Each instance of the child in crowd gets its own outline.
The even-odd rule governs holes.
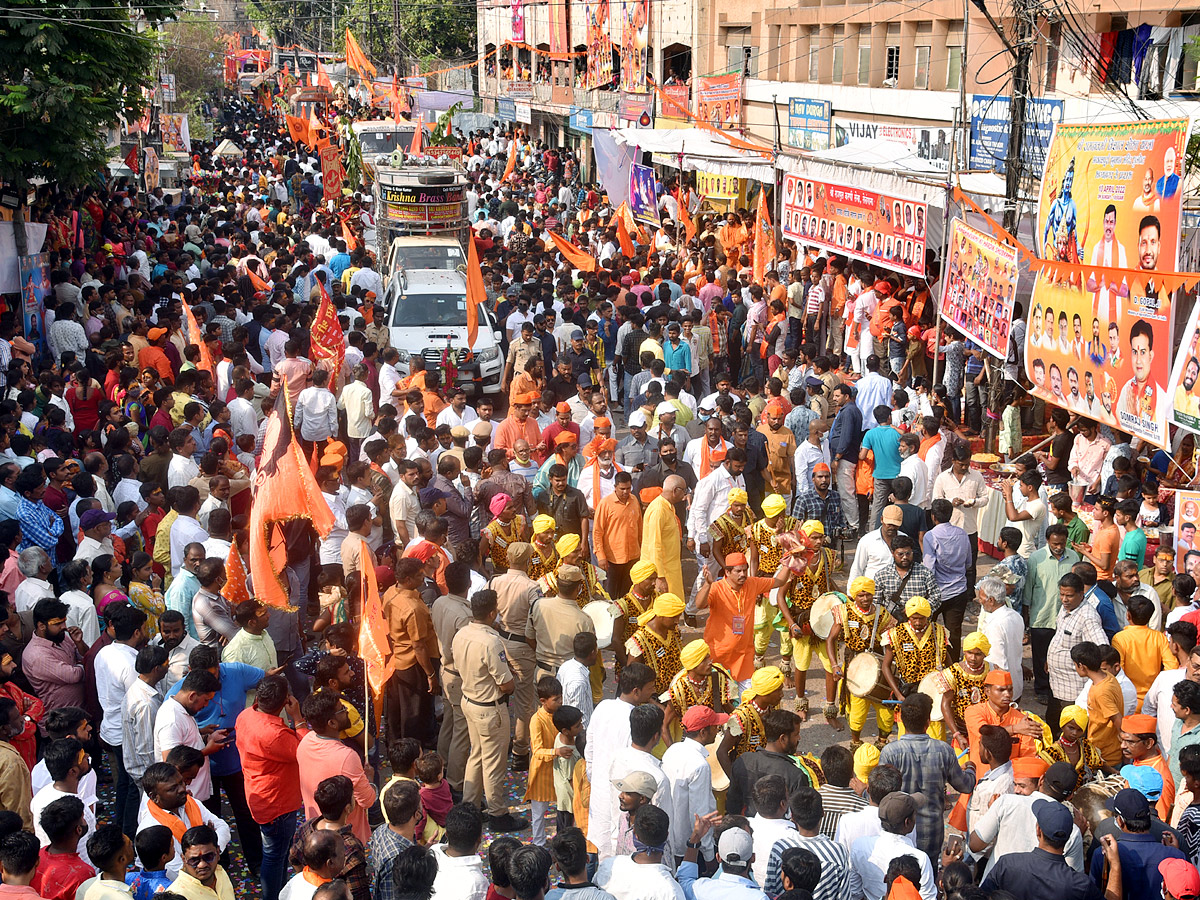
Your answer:
[[[571,706],[561,706],[553,714],[553,723],[558,732],[554,743],[555,755],[553,763],[556,812],[556,829],[559,834],[566,828],[574,825],[573,807],[574,803],[572,776],[577,762],[582,758],[576,744],[584,730],[581,710]]]
[[[162,825],[154,825],[139,831],[134,841],[138,860],[142,868],[127,874],[126,882],[130,887],[134,900],[152,900],[153,896],[168,889],[173,879],[166,874],[167,863],[174,857],[174,840],[170,829]]]
[[[444,779],[444,762],[436,751],[426,751],[415,761],[414,770],[417,778],[421,784],[420,793],[422,805],[428,815],[441,827],[445,827],[446,815],[453,804],[449,782]]]
[[[544,676],[537,681],[536,688],[540,706],[530,721],[530,736],[531,754],[525,799],[530,801],[532,818],[532,841],[535,845],[544,846],[546,842],[545,825],[545,815],[556,800],[554,773],[554,763],[558,756],[556,745],[558,732],[552,717],[562,705],[563,686],[554,676]]]
[[[420,743],[412,738],[403,738],[392,745],[389,749],[389,762],[394,774],[379,794],[386,819],[387,805],[383,800],[392,786],[405,781],[419,784],[414,767],[423,752]],[[444,829],[429,817],[423,805],[418,811],[414,831],[419,843],[424,846],[431,846],[442,840]]]
[[[318,578],[318,597],[320,612],[312,627],[314,632],[319,634],[325,631],[331,624],[349,621],[349,598],[343,583],[342,573],[338,570],[322,570]]]

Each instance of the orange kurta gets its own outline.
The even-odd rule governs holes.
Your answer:
[[[597,558],[600,562],[623,564],[638,560],[641,551],[642,511],[637,501],[631,496],[623,502],[613,493],[602,499],[595,507],[593,538]]]
[[[744,681],[752,676],[754,671],[754,623],[756,599],[773,589],[774,578],[750,577],[738,592],[726,579],[713,583],[709,595],[709,615],[705,630],[705,639],[710,649],[713,661],[725,666],[737,681]],[[741,634],[735,634],[734,625],[735,617],[741,617]]]
[[[511,450],[517,439],[525,438],[531,449],[536,448],[540,440],[540,431],[536,419],[532,416],[527,417],[524,423],[520,423],[510,415],[497,425],[494,441],[494,446],[499,449]]]
[[[964,716],[970,747],[970,761],[974,763],[980,778],[990,770],[990,766],[983,763],[980,757],[980,730],[983,725],[1010,727],[1020,722],[1025,717],[1020,710],[1012,708],[999,715],[987,700],[968,707]],[[1013,759],[1020,757],[1037,755],[1037,748],[1034,739],[1023,735],[1014,735]]]

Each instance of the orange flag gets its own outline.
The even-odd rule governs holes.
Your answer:
[[[345,33],[345,48],[347,63],[356,70],[370,88],[370,83],[376,75],[376,68],[367,58],[348,27]]]
[[[596,259],[555,232],[550,232],[550,236],[554,244],[564,258],[576,268],[588,272],[594,272],[597,267]]]
[[[362,557],[361,587],[362,607],[362,619],[359,632],[359,655],[364,661],[369,685],[376,696],[381,694],[393,671],[393,663],[390,659],[389,646],[389,632],[384,617],[375,568],[369,554],[364,553]]]
[[[775,245],[766,198],[766,192],[764,188],[759,194],[758,206],[754,229],[752,270],[754,283],[761,285],[767,268],[773,260],[775,255]]]
[[[216,377],[215,365],[208,347],[190,305],[185,299],[182,304],[185,315],[189,336],[198,347],[200,359],[199,368]]]
[[[308,143],[308,126],[303,118],[285,114],[285,119],[288,132],[292,141],[298,143]]]
[[[679,204],[680,218],[685,230],[686,242],[692,241],[696,237],[697,229],[687,209],[687,205],[685,199],[681,197]]]
[[[226,561],[226,573],[227,581],[222,593],[235,609],[240,602],[252,599],[249,592],[245,568],[239,552],[234,546],[230,552]]]
[[[617,214],[616,219],[617,233],[621,251],[627,258],[632,259],[635,254],[635,248],[630,233],[623,215]]]
[[[390,111],[392,120],[396,122],[400,122],[401,102],[401,96],[399,88],[397,75],[393,73],[392,86],[390,94]]]
[[[514,140],[510,145],[509,157],[501,181],[502,183],[506,182],[513,173],[515,169],[516,161],[516,144]]]
[[[347,248],[350,250],[356,250],[358,247],[358,240],[354,235],[347,223],[344,220],[341,225],[341,230],[343,238],[347,243]]]
[[[415,122],[416,127],[412,137],[409,152],[410,155],[420,157],[423,153],[423,139],[424,123],[419,120]]]
[[[254,272],[251,268],[247,267],[247,274],[252,284],[256,291],[268,292],[271,291],[271,286]]]
[[[327,72],[318,58],[317,63],[317,85],[331,91],[332,91],[332,84]]]
[[[314,110],[310,110],[310,115],[307,127],[309,145],[314,147],[321,138],[322,133],[326,131],[326,127],[318,119]]]
[[[468,237],[467,299],[467,313],[468,349],[472,350],[478,335],[479,318],[478,309],[481,305],[485,305],[487,301],[486,289],[483,278],[477,248],[473,237]]]
[[[333,516],[297,443],[286,407],[277,406],[268,419],[259,469],[256,473],[254,502],[251,507],[249,563],[257,600],[262,604],[278,608],[295,609],[289,603],[289,590],[284,571],[287,561],[285,525],[299,519],[310,521],[318,534],[325,538],[334,526]]]
[[[321,292],[321,300],[310,330],[311,352],[316,363],[327,363],[333,380],[339,378],[345,357],[345,337],[325,285],[318,280]]]

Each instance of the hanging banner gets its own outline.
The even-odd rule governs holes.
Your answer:
[[[1174,535],[1175,571],[1190,574],[1200,559],[1200,549],[1197,545],[1197,532],[1200,527],[1200,491],[1178,491],[1175,495]]]
[[[152,191],[156,189],[160,186],[160,178],[159,157],[157,152],[153,147],[147,146],[145,149],[145,182],[147,191]]]
[[[660,226],[657,196],[657,180],[652,167],[635,164],[631,167],[629,208],[635,220],[656,227]]]
[[[1001,359],[1007,358],[1018,275],[1018,257],[1017,250],[969,226],[961,219],[954,219],[951,224],[949,276],[943,283],[940,311],[942,318],[953,325],[991,354]]]
[[[828,248],[840,254],[859,259],[905,274],[924,278],[928,212],[925,202],[821,181],[805,179],[795,174],[785,174],[783,179],[782,234],[801,245]]]
[[[320,158],[322,170],[322,176],[323,196],[324,200],[340,200],[345,174],[340,155],[340,150],[335,146],[326,146],[320,149]]]
[[[166,152],[191,152],[191,143],[187,114],[160,113],[160,123],[163,147]]]
[[[567,0],[549,0],[548,7],[551,58],[566,58],[571,49],[569,37],[569,16]]]
[[[1180,168],[1189,128],[1189,119],[1107,124],[1057,125],[1052,138],[1040,190],[1036,246],[1041,259],[1131,271],[1127,274],[1081,270],[1043,271],[1034,284],[1026,341],[1026,365],[1036,396],[1057,405],[1087,413],[1101,422],[1160,446],[1167,446],[1169,410],[1167,391],[1172,357],[1170,292],[1155,282],[1154,273],[1177,271],[1182,191]],[[1071,369],[1075,369],[1078,388],[1071,382]]]
[[[585,5],[587,48],[587,70],[584,87],[588,90],[611,84],[613,77],[612,42],[609,33],[609,13],[610,5],[608,0],[586,0]]]
[[[645,93],[648,89],[647,78],[651,6],[649,0],[623,0],[613,7],[621,9],[621,90]]]
[[[630,123],[639,124],[645,118],[649,119],[653,114],[653,95],[633,93],[622,91],[618,103],[618,113],[621,119]],[[646,122],[647,127],[652,122]]]
[[[523,0],[510,0],[511,24],[512,40],[522,44],[525,40],[525,14],[523,8]]]
[[[1010,131],[1010,97],[975,94],[971,101],[971,120],[969,164],[972,170],[993,171],[1005,171]],[[1044,169],[1046,156],[1055,125],[1063,120],[1065,112],[1065,101],[1031,97],[1026,100],[1024,135],[1021,150],[1022,160],[1032,173]]]
[[[1178,351],[1172,368],[1168,391],[1173,403],[1170,423],[1200,434],[1200,304],[1194,305],[1183,333],[1177,336]]]
[[[719,76],[704,76],[696,79],[697,117],[717,129],[735,128],[740,125],[742,112],[742,73],[733,73]]]
[[[44,333],[44,299],[51,291],[48,252],[18,257],[22,298],[22,313],[24,337],[37,348],[36,352],[40,354],[45,350]]]

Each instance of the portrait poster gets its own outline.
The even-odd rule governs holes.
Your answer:
[[[719,129],[737,128],[741,124],[742,108],[742,73],[732,73],[718,76],[704,76],[696,78],[697,118]]]
[[[609,33],[609,17],[610,7],[609,0],[585,0],[585,28],[587,40],[587,70],[585,84],[586,89],[594,89],[611,84],[613,77],[612,42]]]
[[[1171,292],[1155,272],[1176,272],[1183,188],[1181,166],[1189,128],[1189,119],[1055,126],[1040,187],[1035,239],[1040,258],[1084,268],[1046,267],[1039,275],[1032,291],[1026,338],[1026,368],[1037,397],[1163,447],[1167,445],[1169,413],[1168,384],[1172,359]]]
[[[630,182],[630,195],[629,208],[635,220],[656,227],[660,227],[657,196],[657,180],[652,167],[635,164],[631,167]]]
[[[620,7],[622,11],[621,56],[621,88],[625,91],[644,93],[648,90],[647,73],[649,46],[651,6],[650,0],[621,0]]]
[[[789,172],[783,176],[782,235],[802,246],[827,248],[839,254],[866,261],[903,274],[924,278],[928,215],[927,203],[918,200],[805,178]]]
[[[48,252],[24,256],[18,258],[22,299],[22,307],[23,331],[25,339],[34,345],[38,354],[45,350],[44,300],[51,290]]]
[[[145,185],[148,192],[157,189],[160,185],[160,179],[161,175],[159,165],[159,158],[157,152],[153,147],[147,146],[145,149]]]
[[[1168,390],[1171,401],[1171,423],[1200,435],[1200,304],[1195,304],[1192,309],[1182,335],[1176,335],[1177,354],[1171,372]]]
[[[190,132],[187,114],[180,114],[162,113],[159,117],[163,147],[166,152],[191,152]]]
[[[1190,573],[1200,559],[1200,549],[1197,545],[1197,532],[1200,525],[1200,491],[1178,491],[1175,496],[1174,535],[1175,571],[1181,573]]]
[[[953,325],[986,351],[1002,360],[1007,357],[1018,278],[1018,252],[1015,248],[969,226],[960,218],[951,222],[949,265],[941,296],[940,313],[944,320]]]

